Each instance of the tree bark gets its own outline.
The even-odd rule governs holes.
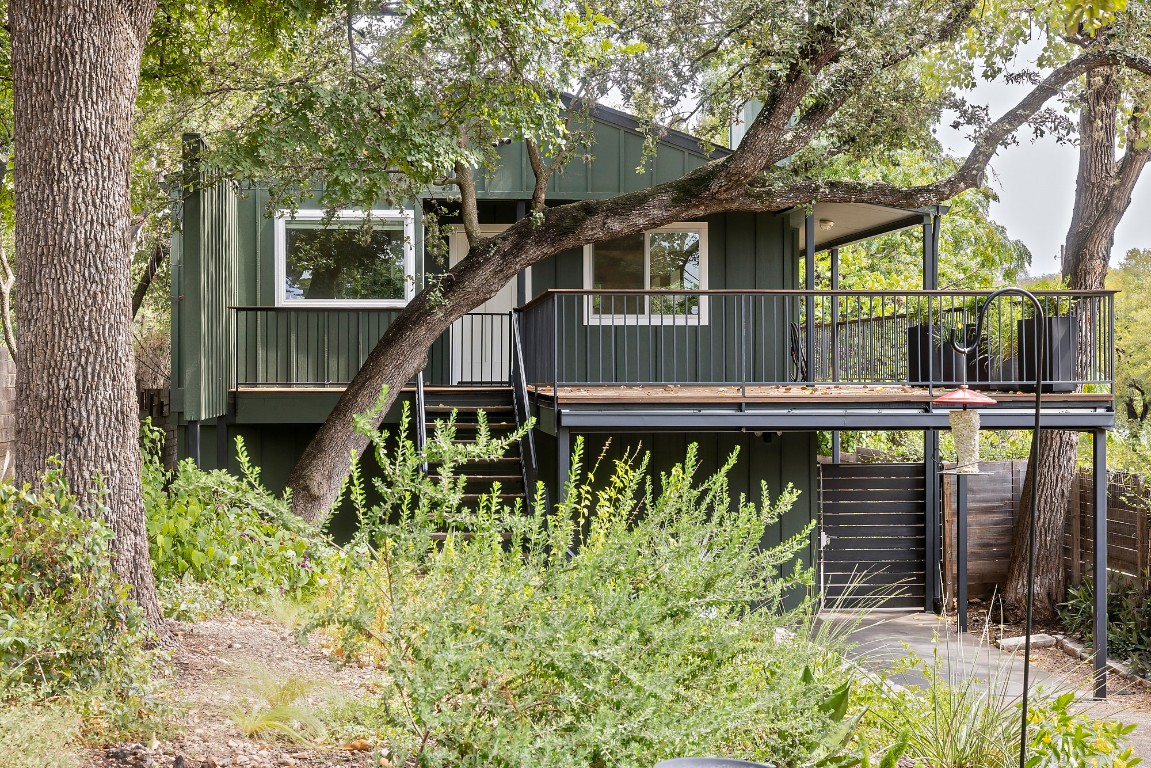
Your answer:
[[[169,247],[163,244],[156,244],[133,291],[131,305],[131,314],[134,319],[142,306],[148,290],[155,279],[162,265],[169,257]]]
[[[1062,270],[1070,289],[1103,291],[1116,229],[1131,202],[1132,192],[1151,153],[1139,140],[1137,123],[1129,126],[1128,145],[1121,159],[1117,157],[1117,128],[1121,91],[1121,71],[1108,67],[1088,72],[1079,118],[1080,152],[1073,213],[1066,239]],[[1066,481],[1075,471],[1079,433],[1057,431],[1044,433],[1037,455],[1030,458],[1013,532],[1013,546],[1004,598],[1010,611],[1021,616],[1027,599],[1028,539],[1031,493],[1037,494],[1035,555],[1034,616],[1039,622],[1054,619],[1056,606],[1066,598],[1066,578],[1062,553],[1071,484]],[[1086,374],[1090,323],[1080,322],[1078,376]]]
[[[162,622],[149,559],[140,477],[139,429],[133,381],[129,222],[129,156],[140,61],[156,0],[12,0],[9,7],[15,90],[15,179],[16,247],[21,280],[15,309],[21,337],[21,362],[17,370],[16,469],[19,480],[35,484],[53,456],[59,458],[73,490],[88,501],[104,496],[106,521],[114,532],[113,565],[157,629]]]

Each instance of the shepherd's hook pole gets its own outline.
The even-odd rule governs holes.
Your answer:
[[[1021,710],[1019,768],[1026,767],[1031,641],[1033,612],[1036,524],[1038,495],[1035,489],[1035,478],[1038,474],[1041,438],[1041,397],[1043,382],[1043,372],[1046,361],[1047,331],[1045,312],[1039,299],[1031,292],[1021,288],[1009,287],[991,293],[979,309],[973,344],[968,346],[958,344],[953,338],[952,343],[956,350],[965,356],[976,353],[983,328],[987,311],[993,301],[1004,295],[1013,295],[1025,298],[1034,305],[1037,330],[1037,355],[1035,377],[1035,412],[1032,443],[1032,455],[1035,460],[1030,498],[1030,515],[1028,531],[1027,593],[1024,656],[1024,677]]]

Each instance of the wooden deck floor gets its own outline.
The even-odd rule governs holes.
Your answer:
[[[926,403],[951,389],[945,388],[930,389],[903,385],[857,385],[827,384],[795,385],[748,385],[745,390],[738,385],[650,385],[560,386],[560,402],[588,404],[656,404],[671,405],[748,403],[814,405],[822,403],[852,404]],[[1111,402],[1112,396],[1106,393],[1044,393],[1041,402],[1055,404]],[[992,397],[1002,404],[1033,403],[1035,394],[1016,392],[987,392]],[[552,387],[531,387],[534,393],[549,400],[553,398]]]

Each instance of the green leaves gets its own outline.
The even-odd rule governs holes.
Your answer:
[[[330,14],[309,34],[300,34],[293,77],[271,79],[258,92],[254,112],[215,137],[217,170],[245,180],[271,180],[277,204],[290,206],[309,190],[317,192],[322,206],[371,208],[380,201],[401,200],[453,176],[456,163],[479,169],[493,169],[500,158],[496,146],[505,139],[529,139],[557,151],[569,140],[560,94],[576,85],[583,73],[614,51],[609,18],[584,3],[482,0],[448,4],[427,0],[406,0],[390,16],[359,15],[350,20],[343,14]]]
[[[464,504],[454,477],[468,470],[462,460],[503,454],[504,446],[480,431],[479,445],[453,446],[449,420],[423,452],[412,445],[403,426],[386,440],[372,433],[381,468],[382,503],[361,511],[361,525],[331,599],[316,624],[328,627],[345,657],[379,664],[392,686],[355,707],[355,731],[386,734],[397,760],[432,766],[510,765],[554,768],[596,765],[648,766],[662,758],[692,754],[722,754],[795,766],[851,766],[860,761],[831,762],[852,751],[845,664],[836,650],[811,641],[808,605],[788,613],[783,599],[807,587],[810,574],[793,570],[795,555],[809,543],[809,528],[773,548],[761,542],[796,497],[788,488],[771,503],[733,502],[727,481],[735,456],[712,476],[700,476],[698,455],[692,447],[682,464],[653,479],[641,455],[583,470],[578,453],[565,502],[549,509],[539,493],[534,514],[501,507],[495,497]],[[424,462],[447,467],[430,477],[419,471]]]
[[[97,520],[106,519],[107,510],[83,508],[71,493],[59,470],[52,469],[41,479],[39,491],[0,484],[0,563],[0,697],[36,701],[59,697],[70,698],[84,715],[100,715],[89,727],[111,733],[128,725],[145,730],[158,709],[149,679],[152,655],[143,649],[152,638],[139,607],[129,599],[127,587],[113,573],[110,560],[112,532]]]
[[[1127,768],[1142,763],[1142,759],[1135,757],[1126,737],[1133,732],[1136,726],[1123,724],[1117,721],[1092,719],[1087,713],[1073,711],[1076,697],[1074,692],[1068,692],[1033,705],[1028,715],[1029,727],[1028,732],[1029,742],[1027,768],[1059,768],[1070,765],[1095,766],[1099,768]]]
[[[250,464],[242,440],[237,440],[237,454],[242,473],[239,478],[225,471],[202,472],[189,461],[182,462],[171,478],[161,469],[158,443],[145,440],[144,492],[149,542],[154,571],[162,592],[169,592],[174,585],[200,585],[208,590],[217,604],[251,609],[253,603],[272,598],[301,599],[326,586],[337,553],[327,538],[290,512],[285,500],[268,492],[259,484],[259,470]]]

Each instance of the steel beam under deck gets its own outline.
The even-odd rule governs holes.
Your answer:
[[[818,430],[925,430],[949,428],[947,411],[924,412],[907,409],[798,409],[789,411],[701,409],[681,410],[564,408],[561,404],[557,421],[562,427],[582,431],[617,431],[623,429],[642,431],[700,431],[709,432],[751,430],[813,431]],[[1109,429],[1114,427],[1114,413],[1108,410],[1068,409],[1045,409],[1042,416],[1045,428],[1079,430]],[[995,409],[981,412],[982,427],[988,429],[1028,429],[1034,424],[1034,411],[1030,409]]]

